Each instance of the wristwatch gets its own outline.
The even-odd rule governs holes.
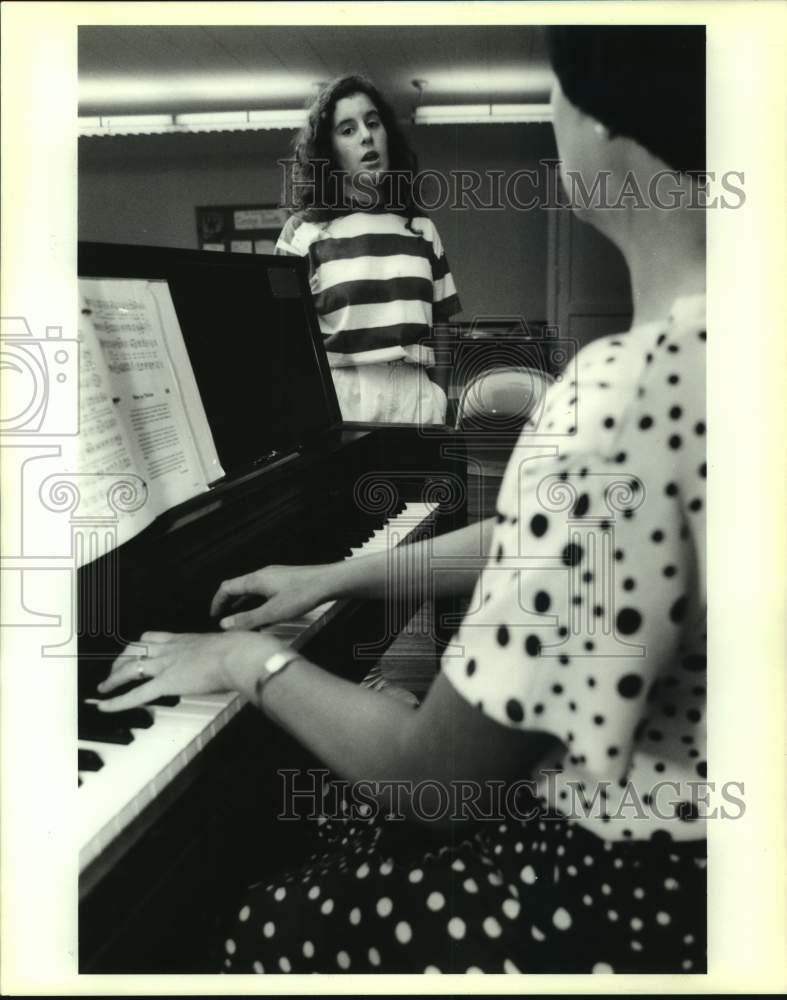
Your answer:
[[[277,651],[267,658],[262,665],[262,671],[255,684],[255,691],[259,702],[264,688],[274,676],[282,671],[291,663],[302,655],[296,650],[290,648]]]

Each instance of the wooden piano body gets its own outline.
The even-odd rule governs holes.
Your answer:
[[[79,271],[83,276],[161,278],[168,281],[226,478],[203,495],[168,512],[136,538],[79,570],[80,699],[89,698],[124,642],[137,639],[143,630],[205,631],[216,627],[208,618],[209,601],[220,580],[271,563],[320,563],[347,557],[371,535],[385,544],[457,527],[466,517],[464,449],[453,433],[430,428],[342,423],[311,300],[302,260],[81,243]],[[107,793],[124,804],[90,827],[82,844],[79,935],[81,972],[214,972],[218,967],[217,936],[244,885],[301,860],[310,824],[275,820],[283,799],[279,769],[315,766],[304,750],[234,695],[150,709],[155,724],[127,745],[108,745],[104,767],[87,775],[79,797],[102,807]],[[310,658],[334,671],[360,680],[402,624],[383,602],[344,602],[283,630]],[[117,777],[131,773],[128,762],[149,746],[157,750],[149,781],[133,774],[141,789],[130,801]]]

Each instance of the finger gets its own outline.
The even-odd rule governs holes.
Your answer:
[[[232,603],[235,599],[259,592],[255,585],[256,573],[253,573],[223,581],[212,599],[210,612],[211,616],[216,617]]]
[[[128,683],[149,678],[151,675],[145,672],[144,668],[137,658],[130,662],[123,662],[115,661],[109,674],[105,679],[97,684],[97,690],[102,693],[108,692]]]
[[[125,647],[124,651],[115,658],[110,669],[110,675],[113,675],[125,665],[156,656],[160,647],[176,639],[177,635],[173,633],[152,631],[143,633],[139,640],[130,643]]]
[[[112,699],[101,700],[96,703],[98,710],[102,712],[112,713],[142,706],[165,694],[164,685],[160,677],[156,677],[124,694]]]
[[[109,676],[112,676],[119,671],[130,664],[133,665],[147,658],[147,654],[138,642],[129,644],[123,652],[114,659],[110,668]]]
[[[169,643],[179,638],[181,634],[161,631],[145,631],[140,637],[139,643],[150,643],[155,645],[159,645]]]
[[[243,596],[229,596],[220,605],[217,601],[211,608],[210,618],[214,621],[224,616],[235,614],[237,612],[260,606],[265,600],[257,594]]]
[[[97,685],[97,689],[102,693],[106,693],[126,684],[152,678],[160,675],[171,662],[172,657],[163,655],[153,657],[137,658],[133,661],[124,663],[112,671],[106,679]]]
[[[218,623],[221,628],[228,631],[235,630],[252,630],[279,621],[281,617],[278,604],[274,598],[259,607],[222,618]]]

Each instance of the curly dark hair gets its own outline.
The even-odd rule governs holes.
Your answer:
[[[332,136],[334,111],[338,100],[361,93],[367,95],[377,110],[387,136],[389,163],[386,182],[382,185],[381,198],[375,207],[400,214],[411,220],[417,213],[413,197],[412,182],[417,170],[417,158],[404,136],[391,106],[369,79],[361,75],[353,74],[334,79],[323,87],[309,109],[307,123],[295,138],[293,159],[289,161],[290,190],[285,207],[298,212],[309,221],[323,221],[358,210],[345,201],[342,179],[333,154]]]

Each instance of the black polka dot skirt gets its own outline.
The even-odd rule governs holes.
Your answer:
[[[525,823],[495,824],[451,845],[405,823],[325,823],[319,837],[322,848],[303,867],[268,885],[252,887],[224,941],[223,971],[229,973],[619,973],[701,973],[706,971],[706,876],[705,841],[675,842],[663,834],[648,841],[604,841],[563,817],[548,816]]]

